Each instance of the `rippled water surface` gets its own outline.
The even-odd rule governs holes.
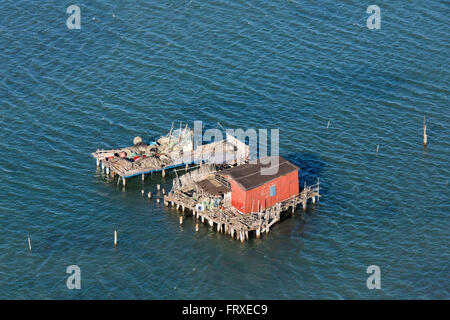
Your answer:
[[[381,30],[369,30],[366,25],[368,3],[357,1],[218,1],[179,0],[167,1],[77,1],[81,9],[81,30],[67,30],[67,1],[0,1],[0,150],[0,298],[71,298],[206,299],[210,298],[319,299],[450,298],[449,291],[449,119],[449,6],[445,1],[378,1],[382,18]],[[276,225],[269,235],[242,244],[202,225],[196,234],[191,217],[180,228],[176,211],[141,198],[141,179],[129,180],[125,192],[99,173],[89,152],[130,144],[135,136],[150,138],[167,132],[173,120],[203,120],[206,124],[237,128],[280,128],[280,153],[301,166],[301,182],[314,182],[320,177],[323,195],[320,204]],[[66,289],[66,266],[74,264],[81,266],[82,290]],[[382,291],[366,289],[366,267],[373,264],[380,266]],[[422,120],[427,115],[429,147],[422,146]],[[154,192],[160,177],[147,178],[144,189]],[[120,232],[118,249],[113,248],[113,230]],[[174,173],[162,180],[168,189]],[[26,247],[29,233],[33,248],[31,254]]]

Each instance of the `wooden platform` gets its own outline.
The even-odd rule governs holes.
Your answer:
[[[281,220],[281,214],[289,211],[293,213],[300,203],[305,211],[307,207],[307,203],[311,202],[314,206],[321,196],[318,182],[317,184],[310,186],[305,186],[299,194],[279,203],[272,207],[249,214],[242,214],[229,205],[222,205],[215,207],[211,198],[207,203],[207,195],[202,195],[201,191],[197,189],[194,196],[190,194],[186,187],[182,188],[178,185],[164,197],[164,204],[167,206],[175,206],[184,213],[192,213],[193,217],[203,223],[208,223],[211,227],[215,227],[218,232],[223,232],[243,242],[249,239],[252,234],[259,238],[263,232],[268,233],[270,229],[273,225]],[[203,205],[204,209],[203,211],[196,208],[198,204]]]
[[[118,175],[122,180],[125,186],[125,179],[141,175],[144,180],[145,174],[161,171],[163,176],[170,169],[195,163],[203,163],[226,164],[230,165],[243,163],[249,159],[249,147],[235,138],[227,135],[227,139],[198,146],[194,151],[192,141],[188,138],[193,132],[186,126],[178,137],[174,137],[171,130],[168,135],[163,136],[153,143],[149,144],[143,143],[142,140],[132,146],[116,149],[106,150],[98,150],[91,155],[97,160],[97,165],[102,167],[106,174]],[[127,157],[120,156],[123,152],[126,153]]]

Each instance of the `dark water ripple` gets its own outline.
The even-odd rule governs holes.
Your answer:
[[[78,3],[82,11],[82,29],[70,32],[66,27],[66,5],[54,0],[40,4],[38,9],[28,1],[2,1],[0,69],[0,144],[2,151],[0,201],[0,298],[162,298],[198,299],[203,298],[307,298],[449,298],[449,167],[449,86],[448,7],[444,1],[382,2],[382,30],[370,32],[366,27],[366,7],[358,2],[246,1],[138,1]],[[202,120],[210,127],[218,121],[227,128],[280,128],[281,153],[302,167],[301,182],[314,183],[319,176],[324,197],[318,206],[276,225],[269,235],[242,245],[203,226],[197,234],[190,218],[180,228],[175,210],[141,199],[141,179],[129,181],[125,192],[99,173],[89,155],[95,149],[128,145],[134,136],[153,137],[168,130],[173,120]],[[373,263],[382,269],[382,290],[374,292],[366,289],[366,268]],[[82,291],[66,290],[67,265],[78,264],[82,270]],[[422,148],[422,116],[428,116],[429,147]],[[158,178],[145,180],[145,190],[155,191]],[[119,230],[119,248],[112,247],[112,234]],[[33,252],[27,252],[27,233],[31,234]],[[167,188],[171,182],[171,174],[163,182]]]

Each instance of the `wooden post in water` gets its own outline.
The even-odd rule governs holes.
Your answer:
[[[261,233],[261,229],[259,227],[256,231],[256,237],[259,238],[260,238]]]
[[[30,235],[28,235],[28,239],[29,251],[32,251],[31,242]]]
[[[162,172],[162,176],[164,179],[165,175],[165,169],[163,169]]]
[[[179,224],[182,225],[183,223],[183,217],[184,216],[180,215],[179,220]]]
[[[126,179],[124,176],[122,179],[123,183],[123,187],[127,186],[126,185]]]
[[[165,195],[165,190],[166,189],[162,188],[162,194]]]
[[[427,146],[427,140],[426,125],[426,116],[424,116],[423,125],[423,142],[424,146]]]
[[[160,184],[157,184],[157,190],[160,190],[161,186],[160,188]]]
[[[97,157],[96,162],[97,167],[99,167],[100,163],[98,158]]]
[[[142,176],[142,180],[144,183],[145,178],[145,174],[143,172]]]
[[[141,195],[144,196],[145,195],[145,191],[143,188],[141,191]]]
[[[320,200],[320,179],[318,176],[317,189],[317,201],[319,204]]]
[[[114,246],[117,247],[117,232],[115,229],[114,234]]]
[[[160,202],[160,199],[158,197],[156,201],[159,205]]]
[[[199,230],[199,225],[197,222],[195,226],[195,231],[198,232]]]
[[[150,193],[149,191],[147,195],[148,199],[151,199],[152,195],[151,191]]]

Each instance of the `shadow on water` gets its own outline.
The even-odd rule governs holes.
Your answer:
[[[306,185],[311,185],[317,183],[317,179],[321,177],[321,174],[327,165],[327,164],[319,159],[315,156],[310,154],[302,154],[292,153],[283,157],[287,160],[293,163],[300,168],[299,175],[299,185],[302,187],[306,181]],[[324,194],[327,190],[323,190]]]

